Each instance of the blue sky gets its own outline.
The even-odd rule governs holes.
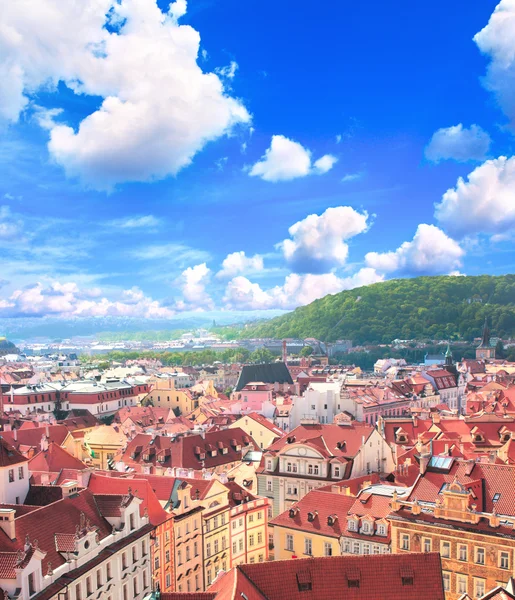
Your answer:
[[[179,0],[171,5],[153,0],[93,0],[75,5],[54,0],[22,0],[2,8],[5,27],[0,33],[0,216],[0,317],[51,316],[124,316],[166,318],[198,311],[231,310],[288,310],[329,293],[390,278],[432,274],[501,274],[515,271],[515,0],[417,3],[353,2],[282,2]]]

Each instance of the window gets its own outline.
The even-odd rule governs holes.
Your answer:
[[[134,513],[131,513],[129,517],[130,529],[132,532],[136,527],[135,521],[135,517]]]
[[[365,521],[362,526],[362,532],[367,534],[370,533],[370,525],[369,523]]]
[[[267,460],[267,470],[270,471],[272,470],[272,462],[271,460]]]
[[[483,548],[476,548],[475,551],[475,560],[476,564],[484,565],[485,563],[485,549]]]
[[[333,477],[340,477],[340,467],[338,466],[334,466],[333,469]]]
[[[509,569],[509,556],[508,552],[502,551],[499,554],[499,567],[502,569]]]
[[[249,536],[249,545],[250,547],[254,546],[254,535],[252,534],[250,535]]]
[[[208,569],[207,572],[207,583],[209,586],[212,582],[212,573],[211,569]]]
[[[294,548],[294,542],[293,535],[289,534],[287,534],[286,537],[286,550],[289,551],[293,552]]]
[[[232,546],[232,552],[234,556],[237,552],[237,545],[236,541],[233,541]]]
[[[257,533],[257,542],[258,544],[262,544],[263,539],[263,535],[261,531]]]
[[[168,574],[166,576],[166,586],[167,588],[170,587],[171,583],[171,576],[172,575]]]
[[[267,479],[266,482],[266,491],[270,492],[273,491],[273,483],[271,479]]]
[[[182,563],[182,552],[183,551],[179,550],[177,552],[177,561],[178,565],[181,565]],[[167,561],[165,562],[168,562],[168,558]],[[169,557],[169,554],[168,555]]]
[[[193,546],[194,550],[192,551],[194,551],[194,555],[195,557],[198,556],[198,544],[196,540],[194,543],[194,548]]]
[[[449,572],[442,572],[442,576],[444,589],[445,592],[449,592],[451,587],[450,574]]]
[[[123,600],[128,600],[128,592],[127,585],[124,585],[123,588]]]
[[[14,476],[14,469],[9,469],[8,474],[8,478],[10,483],[15,481]]]
[[[169,563],[170,561],[170,550],[166,550],[165,555],[165,563]],[[180,560],[179,561],[180,563]]]
[[[24,468],[23,466],[18,468],[18,477],[20,480],[24,479]]]
[[[292,472],[292,464],[293,463],[289,462],[287,464],[287,472]]]
[[[427,552],[431,552],[432,546],[431,539],[429,538],[423,538],[423,551],[429,553]]]
[[[312,540],[309,538],[305,538],[304,543],[304,553],[308,555],[312,555]]]
[[[262,562],[264,561],[264,557],[263,554],[259,554],[258,557],[258,562]]]
[[[190,559],[190,548],[188,545],[186,548],[186,561],[189,561]]]
[[[450,551],[451,549],[450,542],[446,541],[442,541],[441,544],[440,553],[443,558],[450,558]]]
[[[409,550],[410,548],[410,536],[407,534],[402,534],[401,537],[401,549],[404,550]]]
[[[253,514],[249,514],[249,522],[253,522],[254,518],[254,515]]]
[[[242,552],[243,550],[243,545],[244,547],[243,541],[243,537],[240,537],[239,542],[239,551]]]
[[[97,570],[96,575],[96,585],[97,589],[101,587],[102,583],[101,572],[100,570]]]
[[[377,526],[377,534],[380,536],[386,536],[387,534],[387,525],[382,523]]]
[[[147,553],[146,542],[147,541],[143,540],[141,546],[141,550],[142,556],[146,556]]]
[[[483,579],[474,579],[474,596],[479,597],[483,596],[485,593],[485,580]]]
[[[124,571],[127,567],[127,557],[126,553],[123,553],[122,556],[122,568]]]
[[[495,493],[492,499],[492,502],[496,502],[500,499],[501,495],[500,493]]]
[[[211,556],[211,544],[209,541],[206,545],[206,556],[209,557]]]
[[[214,554],[217,554],[219,551],[219,540],[217,539],[215,540],[214,541]]]
[[[31,572],[28,576],[28,581],[29,595],[31,596],[35,594],[36,593],[35,580],[35,574]],[[76,597],[80,599],[80,594]]]
[[[86,595],[89,596],[92,594],[92,588],[91,581],[91,577],[87,577],[86,580]]]
[[[457,590],[456,588],[457,593],[462,594],[466,594],[467,592],[467,576],[458,574],[457,577]]]
[[[139,592],[138,587],[138,581],[137,577],[134,577],[133,582],[133,586],[134,596],[137,596]]]
[[[157,555],[154,559],[154,568],[156,571],[159,567],[159,558]]]
[[[257,514],[257,520],[262,520],[263,516],[263,512],[261,511],[260,510]]]
[[[458,552],[458,556],[460,561],[468,562],[468,547],[465,545],[459,545]]]
[[[137,555],[136,546],[133,546],[132,549],[132,561],[133,563],[137,562]]]
[[[195,588],[198,592],[199,588],[199,577],[197,573],[195,576]]]
[[[356,554],[360,554],[360,546],[359,542],[354,542],[353,547],[353,552]]]
[[[147,570],[144,570],[143,573],[143,586],[145,590],[148,586],[148,577]]]
[[[357,521],[354,519],[349,519],[348,522],[348,530],[351,531],[357,531],[358,527]]]
[[[215,516],[213,519],[213,527],[214,529],[218,528],[218,516]]]
[[[107,581],[110,581],[112,578],[112,566],[110,562],[108,562],[107,565]],[[158,564],[157,566],[159,566]]]

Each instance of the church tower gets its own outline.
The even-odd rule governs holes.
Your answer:
[[[485,317],[485,321],[483,326],[482,337],[480,345],[476,349],[476,359],[488,359],[495,358],[495,346],[492,346],[490,336],[490,330],[488,324],[488,319],[489,318]]]

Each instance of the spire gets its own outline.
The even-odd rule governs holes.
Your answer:
[[[488,326],[488,317],[485,317],[485,321],[483,326],[482,337],[480,347],[486,348],[490,347],[490,330]]]
[[[452,366],[453,364],[453,358],[452,353],[450,348],[450,344],[448,344],[445,354],[445,365],[448,366]]]

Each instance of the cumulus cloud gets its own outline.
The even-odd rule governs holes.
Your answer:
[[[110,299],[103,297],[101,291],[96,288],[83,289],[73,282],[61,283],[57,281],[45,286],[39,282],[14,291],[8,298],[0,299],[0,317],[29,317],[58,316],[67,318],[79,316],[84,317],[110,316],[150,318],[167,318],[172,316],[175,312],[148,297],[137,287],[122,291],[119,299]]]
[[[163,13],[154,0],[91,0],[87,2],[62,2],[58,0],[26,0],[4,3],[0,33],[0,103],[1,117],[14,122],[28,105],[30,96],[40,89],[55,89],[60,80],[76,93],[103,97],[99,108],[82,120],[76,130],[66,125],[53,123],[53,114],[45,116],[44,125],[50,128],[49,149],[53,157],[68,173],[99,189],[108,189],[121,182],[154,180],[175,174],[190,163],[195,154],[208,142],[230,132],[237,123],[249,123],[251,117],[241,102],[228,94],[220,78],[214,73],[204,73],[197,63],[200,39],[199,33],[191,27],[177,23],[186,10],[185,0],[171,4],[168,13]]]
[[[491,61],[488,67],[486,75],[483,80],[485,87],[494,93],[502,109],[510,120],[512,127],[515,127],[515,0],[501,0],[491,16],[487,25],[474,36],[474,40],[482,52],[490,57]]]
[[[239,251],[227,255],[227,257],[223,260],[221,269],[216,276],[218,278],[230,278],[239,274],[260,271],[264,270],[263,257],[259,255],[249,256],[247,257],[244,251]]]
[[[383,276],[378,274],[371,268],[363,268],[351,277],[341,278],[333,273],[315,275],[311,274],[300,275],[295,273],[290,274],[286,277],[283,285],[274,287],[268,290],[263,290],[259,284],[251,282],[248,278],[241,276],[235,277],[228,283],[224,298],[227,308],[241,310],[278,309],[284,309],[289,310],[307,304],[328,294],[334,294],[344,290],[371,284],[383,280]]]
[[[438,221],[452,234],[460,237],[477,233],[502,234],[515,227],[515,157],[507,158],[502,156],[496,159],[489,160],[472,171],[466,180],[460,177],[457,182],[456,187],[450,189],[444,194],[440,203],[436,205],[435,214]]]
[[[183,298],[176,303],[176,309],[181,311],[192,310],[210,310],[214,308],[214,303],[206,290],[206,286],[209,281],[211,272],[205,262],[191,267],[189,267],[183,271],[177,282],[177,284],[182,293]]]
[[[360,233],[365,232],[368,227],[367,220],[369,215],[365,212],[361,213],[348,206],[341,206],[328,209],[320,215],[312,214],[288,228],[291,239],[285,239],[280,245],[287,261],[294,271],[301,273],[324,273],[344,264],[348,255],[348,245],[346,241]]]
[[[289,180],[306,176],[313,173],[322,174],[327,172],[333,167],[337,160],[333,155],[325,155],[312,163],[311,152],[300,144],[282,135],[273,135],[270,146],[266,151],[261,160],[254,164],[248,173],[252,176],[258,176],[267,181],[273,182]]]
[[[382,273],[388,273],[422,275],[448,274],[460,266],[464,251],[457,242],[449,237],[440,229],[434,225],[420,224],[412,241],[404,242],[397,250],[383,253],[371,252],[366,254],[365,259],[366,265]]]
[[[472,160],[481,161],[485,159],[491,142],[490,135],[478,125],[474,124],[467,128],[460,123],[459,125],[439,129],[434,133],[429,143],[425,149],[425,155],[428,160],[438,163],[442,160],[447,160],[451,159],[460,162],[466,162]]]

